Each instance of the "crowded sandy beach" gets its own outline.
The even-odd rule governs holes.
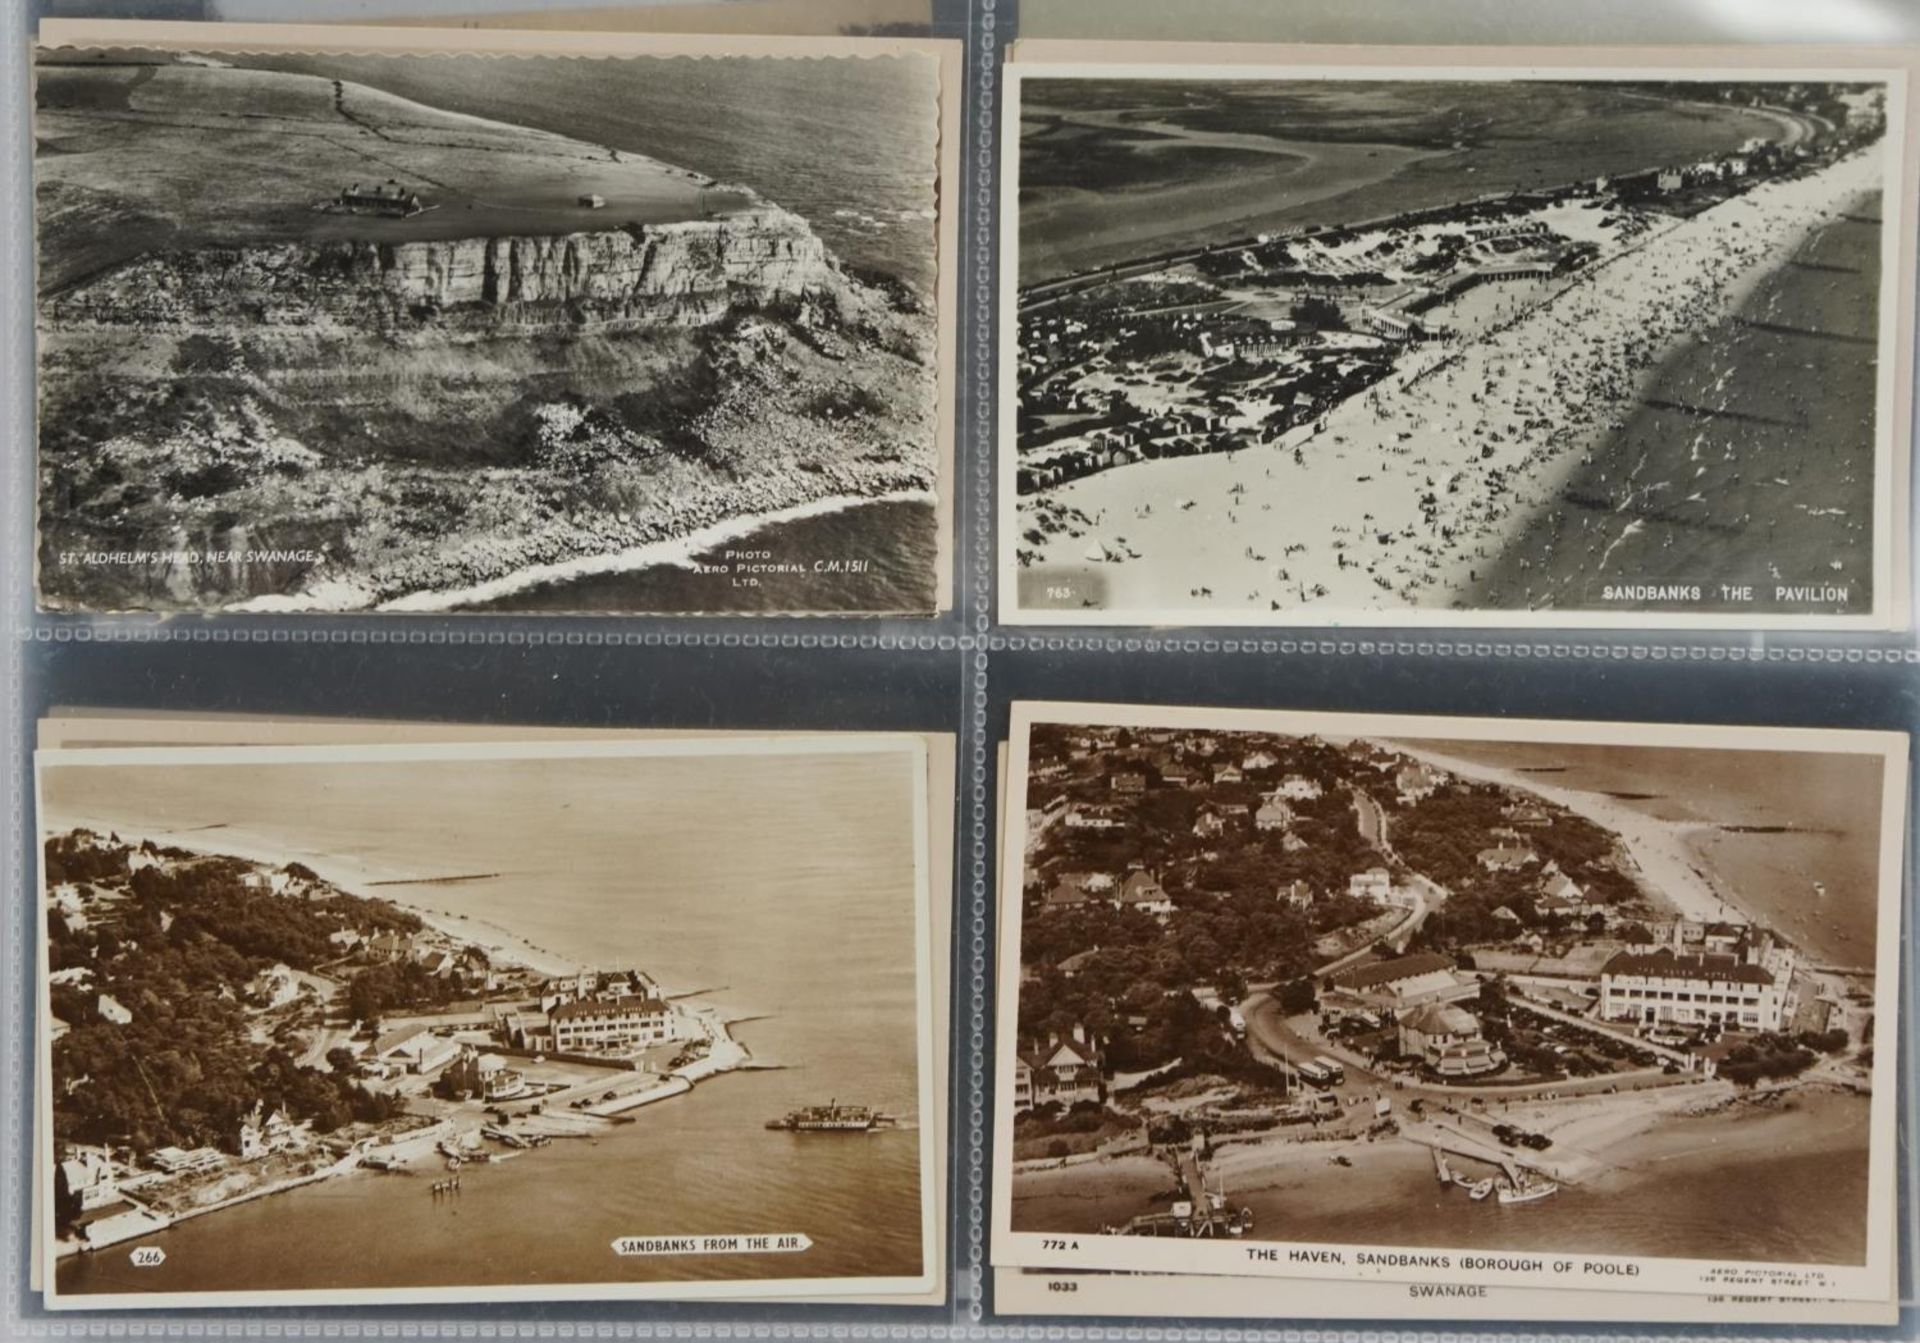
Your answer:
[[[1663,362],[1731,316],[1755,285],[1787,263],[1808,236],[1881,186],[1884,156],[1876,145],[1804,175],[1770,179],[1688,218],[1664,219],[1627,247],[1553,285],[1541,300],[1475,334],[1454,334],[1412,346],[1386,378],[1274,443],[1221,453],[1143,461],[1076,479],[1021,500],[1029,569],[1042,582],[1085,576],[1090,603],[1108,612],[1205,614],[1227,620],[1283,610],[1326,616],[1385,609],[1446,609],[1463,603],[1535,519],[1553,507],[1572,472],[1597,465]],[[1687,480],[1636,480],[1629,498],[1689,504],[1710,517],[1714,506]],[[1750,470],[1771,473],[1821,469],[1806,457],[1795,463],[1753,462]],[[1607,574],[1608,546],[1589,541],[1594,553],[1579,558],[1596,576]],[[1526,607],[1544,598],[1524,582],[1497,604]],[[1519,572],[1554,557],[1520,558]],[[1628,585],[1648,577],[1637,571],[1616,576]]]

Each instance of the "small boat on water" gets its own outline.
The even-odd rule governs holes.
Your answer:
[[[1477,1181],[1469,1182],[1461,1181],[1462,1187],[1466,1189],[1471,1199],[1476,1202],[1483,1201],[1493,1193],[1496,1184],[1492,1178],[1484,1178]]]
[[[1502,1204],[1519,1204],[1542,1200],[1558,1192],[1559,1185],[1552,1181],[1528,1179],[1516,1184],[1510,1181],[1502,1182],[1498,1191],[1498,1201]]]
[[[868,1132],[876,1129],[896,1127],[898,1121],[893,1117],[865,1105],[841,1105],[835,1100],[827,1104],[803,1107],[766,1123],[766,1129],[796,1132]]]
[[[487,1125],[482,1127],[481,1132],[484,1137],[516,1149],[524,1149],[530,1145],[527,1139],[505,1127],[497,1125]]]

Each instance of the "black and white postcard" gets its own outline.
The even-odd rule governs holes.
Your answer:
[[[1175,46],[1111,44],[1080,61],[1020,58],[1009,66],[1002,237],[1000,617],[1011,623],[1294,625],[1343,623],[1872,629],[1904,625],[1915,185],[1909,52],[1533,52],[1255,49],[1208,64]]]
[[[58,1308],[587,1298],[910,1298],[938,1289],[939,1129],[926,744],[918,737],[840,735],[277,747],[97,747],[39,752],[44,919],[38,1087],[46,1299]]]
[[[1894,1069],[1907,738],[1887,734],[1016,703],[1008,768],[996,1072],[993,1258],[998,1266],[1474,1287],[1739,1298],[1778,1320],[1828,1321],[1811,1302],[1888,1303],[1895,1241]]]
[[[232,25],[50,25],[36,58],[35,140],[39,402],[39,603],[62,611],[267,612],[409,611],[930,614],[946,606],[949,304],[942,301],[941,179],[953,152],[949,44],[930,40],[466,33],[357,29],[232,31]]]

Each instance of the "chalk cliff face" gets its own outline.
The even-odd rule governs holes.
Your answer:
[[[581,319],[703,325],[737,307],[827,305],[837,314],[859,305],[859,296],[804,220],[768,207],[727,218],[544,236],[504,236],[393,243],[329,241],[199,249],[144,258],[51,300],[53,319],[140,324],[227,317],[305,327],[325,318],[386,328],[436,326],[451,333],[465,327]]]
[[[197,247],[146,255],[42,298],[38,331],[42,361],[41,499],[58,502],[42,522],[42,599],[50,605],[95,609],[212,609],[259,598],[340,609],[492,581],[523,568],[667,540],[722,522],[822,501],[932,490],[936,475],[934,315],[908,294],[844,273],[803,220],[768,207],[723,218],[572,233],[378,243],[349,239]],[[104,550],[154,552],[149,563],[100,565],[60,557]]]

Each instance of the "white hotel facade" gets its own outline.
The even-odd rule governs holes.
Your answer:
[[[1663,1024],[1702,1026],[1717,1023],[1743,1030],[1778,1031],[1783,1021],[1787,985],[1768,968],[1723,955],[1681,955],[1665,948],[1649,953],[1618,952],[1603,966],[1600,982],[1600,1015],[1604,1020],[1642,1025]]]

